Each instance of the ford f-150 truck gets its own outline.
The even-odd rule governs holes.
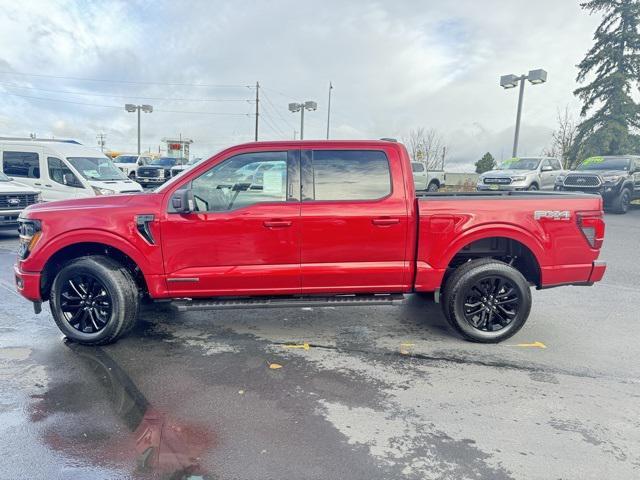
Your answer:
[[[602,278],[606,265],[597,261],[605,232],[601,196],[560,192],[514,192],[430,193],[416,196],[410,160],[404,145],[390,141],[292,141],[243,144],[223,151],[146,194],[108,196],[40,204],[26,209],[20,219],[21,244],[15,269],[16,289],[40,311],[42,302],[48,301],[55,321],[66,337],[83,344],[103,344],[115,341],[134,326],[141,300],[172,301],[179,311],[255,307],[387,305],[401,301],[406,293],[432,292],[441,304],[447,321],[465,338],[477,342],[498,342],[515,334],[524,324],[531,310],[531,287],[544,288],[565,285],[590,285]]]

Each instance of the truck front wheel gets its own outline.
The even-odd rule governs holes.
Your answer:
[[[112,343],[134,326],[138,312],[138,292],[134,279],[128,270],[118,263],[104,256],[88,256],[73,260],[63,266],[53,281],[50,298],[50,306],[55,321],[61,331],[71,340],[81,344],[98,345]]]
[[[484,343],[497,343],[513,336],[523,327],[529,315],[532,301],[530,287],[527,281],[519,271],[507,264],[497,260],[479,259],[468,262],[457,269],[446,282],[443,303],[444,314],[450,325],[467,340]]]

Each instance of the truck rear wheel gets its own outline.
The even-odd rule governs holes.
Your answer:
[[[446,282],[443,298],[443,310],[449,324],[467,340],[484,343],[497,343],[513,336],[523,327],[529,315],[531,306],[531,294],[529,284],[519,271],[507,264],[497,260],[484,258],[470,261],[458,268]]]
[[[69,339],[78,343],[90,345],[101,345],[114,342],[121,336],[131,330],[136,320],[138,312],[138,291],[134,280],[129,271],[116,262],[104,256],[89,256],[73,260],[65,265],[56,276],[52,285],[50,299],[50,306],[56,324]]]
[[[427,191],[430,192],[436,192],[439,190],[439,186],[437,182],[433,181],[431,182],[430,182],[427,188]]]

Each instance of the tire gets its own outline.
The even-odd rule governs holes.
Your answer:
[[[74,342],[87,345],[102,345],[114,342],[132,329],[137,318],[139,305],[137,286],[130,272],[120,264],[104,256],[88,256],[72,260],[62,267],[53,281],[50,298],[50,306],[55,322],[64,335]]]
[[[529,191],[538,191],[539,189],[538,185],[536,183],[532,183],[527,189]]]
[[[612,202],[612,206],[611,211],[617,214],[626,214],[629,210],[632,197],[632,193],[629,188],[624,187]]]
[[[427,188],[427,192],[437,192],[439,189],[439,184],[438,186],[437,182],[430,182]]]
[[[485,258],[468,262],[457,269],[446,282],[443,307],[447,321],[461,336],[468,340],[481,343],[498,343],[516,334],[524,325],[529,315],[532,301],[530,287],[527,281],[518,270],[503,262],[493,259]]]

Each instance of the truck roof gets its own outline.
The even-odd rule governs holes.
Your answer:
[[[267,141],[249,142],[242,144],[235,145],[231,148],[250,147],[252,146],[263,147],[283,146],[282,147],[312,148],[320,146],[353,147],[376,147],[394,145],[402,145],[401,143],[391,140],[374,140],[370,139],[356,140],[311,140],[294,140],[272,141]]]

